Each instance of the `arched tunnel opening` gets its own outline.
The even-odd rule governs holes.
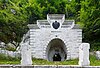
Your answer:
[[[47,53],[47,59],[50,61],[62,61],[66,60],[67,53],[66,52],[66,47],[64,43],[61,39],[54,39],[50,41],[47,47],[46,53],[47,51],[46,55]]]

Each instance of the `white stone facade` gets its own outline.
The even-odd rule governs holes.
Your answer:
[[[51,61],[55,60],[53,58],[56,53],[60,55],[61,59],[61,61],[65,60],[74,59],[79,57],[79,46],[81,45],[82,41],[82,29],[79,28],[77,24],[76,25],[74,20],[65,20],[65,15],[61,14],[48,14],[47,16],[47,20],[37,20],[37,24],[30,24],[28,25],[29,29],[29,43],[31,47],[31,52],[33,57],[38,58],[46,59],[50,61]],[[53,23],[55,24],[56,21],[58,24],[54,26],[57,27],[56,29],[54,28]]]
[[[32,57],[31,57],[31,51],[30,51],[31,49],[30,49],[30,46],[28,45],[28,42],[27,43],[21,44],[21,65],[32,65]],[[27,45],[28,45],[28,46]]]
[[[79,48],[79,65],[82,66],[89,66],[90,64],[89,58],[89,54],[90,44],[88,43],[82,43]]]

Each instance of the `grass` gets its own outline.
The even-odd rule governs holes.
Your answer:
[[[0,60],[0,65],[4,64],[3,65],[9,64],[8,65],[14,64],[15,65],[20,64],[20,61],[14,61],[6,60],[2,60],[1,62]]]
[[[11,57],[4,54],[0,54],[0,64],[20,64],[20,58]]]
[[[36,60],[38,59],[33,59],[33,65],[77,65],[78,63],[78,59],[70,60],[63,61],[57,62],[53,62],[41,59]]]
[[[66,61],[61,61],[61,62],[50,62],[51,61],[43,60],[43,59],[35,59],[35,58],[33,59],[33,65],[78,65],[78,59],[74,59],[74,60],[66,60]],[[3,64],[4,65],[4,64],[13,64],[16,65],[16,64],[20,64],[20,60],[15,58],[7,57],[6,56],[3,57],[3,56],[1,57],[1,55],[0,55],[0,64]],[[100,66],[100,60],[97,60],[96,57],[92,55],[90,55],[90,64],[91,66]],[[2,58],[2,59],[1,59]],[[10,58],[10,59],[9,58]]]
[[[93,66],[100,66],[100,60],[97,60],[95,56],[94,55],[90,55],[90,65]]]
[[[46,60],[40,59],[33,59],[33,65],[77,65],[78,64],[78,60],[77,59],[73,60],[69,60],[58,62],[51,62]],[[0,60],[0,64],[20,64],[20,60]]]

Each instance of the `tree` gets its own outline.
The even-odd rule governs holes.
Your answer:
[[[92,48],[95,46],[95,47],[98,45],[94,43],[98,43],[99,45],[100,39],[100,0],[87,0],[83,1],[85,0],[81,1],[80,5],[81,3],[81,8],[79,16],[81,24],[84,24],[83,29],[83,41],[85,42],[89,42],[90,43]],[[93,45],[94,44],[96,45]]]
[[[0,5],[0,17],[1,15],[0,20],[0,29],[1,27],[0,32],[0,40],[6,43],[11,42],[12,44],[13,41],[20,42],[21,40],[22,35],[23,37],[23,33],[24,33],[28,30],[26,28],[28,27],[25,25],[29,24],[27,22],[28,15],[27,17],[28,13],[27,12],[27,16],[25,12],[23,12],[24,9],[18,5],[22,2],[21,1],[17,1],[13,0],[14,1],[6,0],[1,0],[0,3],[1,7]]]
[[[16,41],[18,43],[20,43],[21,39],[24,33],[25,34],[28,30],[27,25],[30,23],[36,23],[36,20],[41,19],[45,19],[48,13],[49,14],[66,14],[66,18],[69,19],[73,19],[77,22],[76,23],[80,24],[83,28],[83,41],[86,42],[92,43],[99,42],[100,42],[100,0],[17,0],[19,1],[15,0],[0,0],[0,41],[2,41],[6,43]]]

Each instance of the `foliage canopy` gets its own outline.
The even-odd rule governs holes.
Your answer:
[[[73,19],[77,22],[76,23],[81,25],[82,28],[83,26],[83,40],[84,42],[95,43],[100,42],[100,0],[0,0],[0,41],[2,41],[6,43],[10,42],[13,43],[13,41],[18,42],[16,43],[20,43],[22,35],[27,32],[28,28],[27,29],[27,24],[32,23],[36,23],[35,21],[38,19],[45,19],[47,14],[65,14],[67,19]]]

